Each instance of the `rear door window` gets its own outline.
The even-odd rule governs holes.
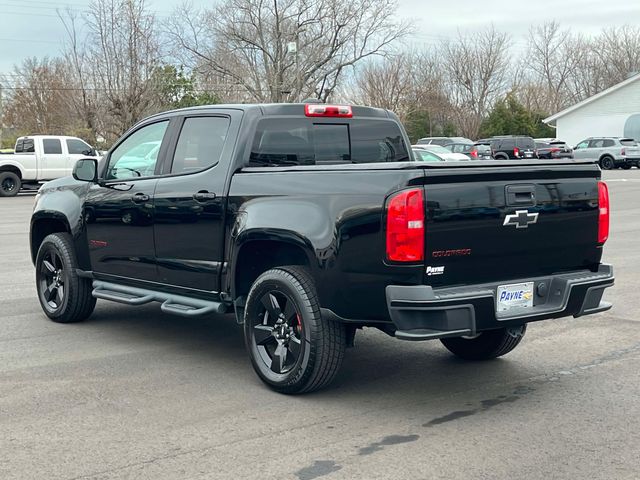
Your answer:
[[[319,122],[312,119],[280,119],[270,118],[259,121],[250,156],[250,166],[324,165],[329,164],[391,162],[409,160],[409,155],[400,128],[395,122],[383,120],[365,120],[349,122]]]
[[[57,139],[43,139],[43,152],[46,154],[62,154],[61,140]]]
[[[225,142],[231,119],[227,117],[203,117],[186,118],[182,127],[175,151],[171,169],[172,174],[186,173],[198,171],[211,167],[219,162]]]
[[[517,142],[520,149],[527,150],[527,149],[531,150],[535,149],[535,143],[533,139],[532,138],[522,137],[524,138],[519,138]]]
[[[515,141],[512,139],[506,139],[499,142],[499,146],[498,149],[503,150],[513,150],[515,146]]]

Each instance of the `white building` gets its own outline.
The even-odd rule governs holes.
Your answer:
[[[634,138],[640,142],[640,73],[630,77],[622,82],[559,112],[542,121],[556,128],[556,137],[572,146],[589,137],[606,136]]]

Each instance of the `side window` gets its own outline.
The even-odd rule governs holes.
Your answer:
[[[90,151],[91,147],[83,141],[76,139],[67,139],[66,142],[69,155],[70,154],[77,154],[82,155],[86,154],[86,151]]]
[[[612,147],[616,144],[615,143],[613,140],[609,139],[605,139],[603,142],[603,147]]]
[[[46,154],[62,154],[62,150],[61,143],[59,139],[43,139],[43,152]]]
[[[590,141],[589,148],[602,148],[603,146],[604,141],[601,139],[595,139]]]
[[[169,124],[168,120],[148,125],[134,132],[115,148],[112,152],[109,159],[109,163],[105,177],[106,180],[119,179],[134,179],[142,177],[146,177],[154,175],[160,148],[164,135]]]
[[[517,139],[517,144],[520,149],[525,150],[534,150],[535,148],[535,144],[533,140],[534,139],[527,138]]]
[[[588,147],[589,142],[590,141],[586,140],[581,142],[576,146],[576,149],[583,149]]]
[[[171,170],[171,174],[184,173],[202,170],[218,163],[221,156],[230,123],[229,117],[192,117],[185,119],[180,134],[173,159]]]
[[[513,150],[515,147],[515,142],[512,138],[507,140],[503,140],[500,144],[499,149],[502,150]]]
[[[34,140],[29,138],[25,138],[23,142],[23,148],[22,152],[27,153],[34,153],[35,151]]]
[[[437,156],[430,152],[423,150],[414,150],[414,153],[417,158],[417,160],[422,161],[433,161],[437,162],[442,160]]]
[[[24,140],[22,139],[18,139],[15,146],[14,152],[17,153],[22,153],[23,151],[23,144]]]

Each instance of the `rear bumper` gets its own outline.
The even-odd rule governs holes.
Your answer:
[[[390,316],[396,329],[395,337],[407,340],[424,340],[448,337],[472,335],[484,330],[515,326],[534,321],[570,316],[576,317],[601,312],[611,308],[611,304],[602,301],[604,290],[614,284],[613,268],[609,265],[601,264],[597,272],[587,270],[541,277],[520,279],[470,286],[434,289],[427,285],[413,286],[386,286],[386,298]],[[534,282],[534,307],[507,312],[496,312],[496,292],[499,285]]]
[[[632,165],[630,166],[637,165],[638,159],[624,156],[624,157],[620,156],[614,158],[614,166],[617,167],[621,167],[627,165]]]

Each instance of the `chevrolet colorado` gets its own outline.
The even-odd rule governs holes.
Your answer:
[[[243,328],[248,353],[257,375],[270,387],[284,393],[310,392],[331,383],[358,328],[373,327],[404,341],[439,339],[452,353],[466,359],[488,359],[504,355],[519,344],[528,322],[600,312],[612,307],[601,298],[614,281],[612,267],[600,262],[609,227],[609,198],[596,163],[571,160],[414,162],[406,134],[393,112],[367,107],[315,104],[198,106],[155,115],[137,124],[118,141],[99,164],[95,159],[79,160],[71,177],[47,182],[37,195],[30,230],[31,255],[36,269],[37,294],[45,314],[56,322],[77,322],[90,316],[98,298],[133,305],[159,301],[162,311],[188,317],[232,311]],[[131,155],[144,145],[145,155]]]

